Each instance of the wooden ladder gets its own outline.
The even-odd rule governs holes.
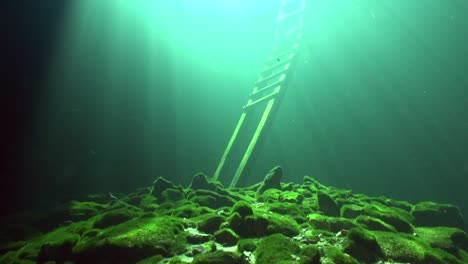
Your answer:
[[[282,0],[280,9],[277,20],[277,26],[275,34],[275,41],[271,56],[266,60],[247,102],[243,107],[241,116],[224,152],[213,177],[222,181],[227,181],[231,178],[229,188],[233,188],[237,186],[238,182],[246,172],[246,168],[251,165],[253,159],[259,142],[279,106],[280,101],[291,78],[294,63],[298,55],[297,54],[302,36],[303,20],[305,4],[305,0]]]

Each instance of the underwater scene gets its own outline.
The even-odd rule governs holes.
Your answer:
[[[256,264],[285,263],[316,264],[468,264],[468,0],[174,0],[170,1],[138,0],[97,1],[93,0],[10,0],[3,5],[2,62],[0,109],[2,120],[0,158],[0,263],[97,264],[155,263],[164,264]]]

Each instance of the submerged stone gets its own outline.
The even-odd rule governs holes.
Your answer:
[[[269,236],[262,239],[257,248],[255,252],[257,263],[295,263],[299,260],[300,248],[298,243],[283,235],[279,234],[274,234]]]
[[[282,174],[282,170],[280,166],[276,166],[268,172],[262,184],[257,191],[257,197],[265,192],[266,190],[271,189],[275,189],[282,190],[281,183]]]
[[[325,215],[332,216],[339,216],[340,214],[340,208],[339,206],[331,196],[324,192],[318,190],[317,195],[317,202],[319,210],[321,210]]]
[[[361,228],[354,228],[348,231],[347,240],[343,248],[344,252],[365,263],[369,263],[374,262],[380,259],[383,255],[382,251],[375,237],[372,233]]]
[[[464,223],[460,212],[458,207],[448,204],[442,204],[431,202],[422,202],[415,205],[411,211],[412,216],[415,218],[415,226],[428,227],[442,226],[451,227],[455,227],[460,229],[464,229]]]

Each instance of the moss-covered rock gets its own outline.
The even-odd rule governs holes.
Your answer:
[[[317,195],[317,203],[319,210],[323,212],[325,215],[330,216],[339,216],[340,214],[340,207],[330,195],[324,192],[318,190]]]
[[[157,217],[153,218],[135,219],[116,226],[109,227],[97,236],[86,239],[81,239],[74,248],[73,252],[76,263],[96,263],[100,262],[111,263],[133,263],[145,258],[155,255],[161,255],[165,257],[173,256],[179,254],[185,250],[185,245],[186,239],[183,230],[183,226],[179,219],[167,217]]]
[[[321,257],[319,248],[317,246],[313,245],[305,245],[301,250],[301,256],[300,263],[305,264],[320,264],[320,257]]]
[[[223,189],[223,188],[222,184],[218,181],[213,179],[206,175],[202,173],[198,173],[193,176],[193,177],[191,182],[189,186],[189,189],[196,190],[201,190],[201,189],[205,190],[209,190],[214,192],[219,188]]]
[[[300,231],[300,228],[296,221],[293,218],[286,215],[281,215],[274,213],[272,213],[264,216],[268,221],[269,223],[267,227],[267,233],[270,234],[282,234],[286,236],[291,237],[298,235]]]
[[[283,192],[282,192],[279,198],[280,203],[281,202],[297,204],[301,204],[304,199],[304,197],[299,192],[295,191],[285,191]]]
[[[264,193],[266,190],[271,189],[275,189],[282,190],[281,183],[282,174],[282,170],[280,166],[276,166],[268,172],[268,173],[265,177],[263,182],[257,191],[257,197]]]
[[[166,179],[162,177],[158,177],[153,183],[153,185],[150,191],[150,194],[156,198],[158,202],[162,202],[163,200],[162,192],[170,188],[175,189],[176,187],[173,183]]]
[[[355,219],[356,222],[361,225],[370,230],[375,230],[391,232],[397,232],[395,228],[379,219],[369,216],[363,215],[361,215]]]
[[[355,218],[365,213],[364,208],[364,207],[358,205],[352,204],[346,204],[341,207],[340,212],[341,217],[350,218]]]
[[[411,211],[412,216],[416,219],[414,222],[416,226],[425,227],[434,227],[438,226],[455,227],[460,229],[464,229],[464,222],[459,210],[458,207],[448,204],[442,204],[431,202],[422,202],[415,205]]]
[[[269,190],[265,190],[262,194],[257,196],[257,200],[258,202],[271,203],[275,203],[279,202],[280,197],[282,192],[280,190],[276,189],[267,189]]]
[[[201,189],[188,193],[187,195],[187,199],[202,206],[205,206],[214,209],[218,209],[222,207],[229,207],[233,206],[236,201],[232,198],[226,195],[224,195],[208,190]]]
[[[331,230],[331,226],[329,220],[328,222],[328,217],[325,216],[317,213],[312,213],[314,214],[309,214],[307,217],[308,220],[310,225],[315,229],[327,230],[327,231]]]
[[[242,239],[238,241],[237,246],[238,252],[242,253],[243,252],[245,251],[250,252],[254,252],[256,249],[259,242],[257,239]]]
[[[203,253],[195,256],[192,263],[195,264],[242,264],[242,259],[240,254],[230,252],[220,251],[217,251],[213,252]]]
[[[269,220],[262,216],[256,215],[249,216],[245,217],[246,218],[241,217],[239,213],[233,213],[228,220],[230,228],[243,238],[260,237],[265,236],[268,232]]]
[[[344,252],[363,262],[368,263],[374,262],[381,258],[383,255],[382,251],[375,237],[372,233],[361,228],[354,228],[348,231],[347,240],[343,248]]]
[[[165,201],[169,201],[176,202],[184,199],[184,191],[182,187],[178,186],[179,187],[175,189],[173,188],[169,188],[163,191],[162,194],[162,200]]]
[[[120,208],[122,209],[118,209],[104,213],[98,216],[93,226],[95,228],[107,228],[107,227],[120,224],[134,218],[138,216],[139,214],[133,210],[126,208]]]
[[[214,233],[215,240],[222,245],[227,246],[231,246],[236,245],[239,239],[239,236],[232,230],[228,228],[224,228],[220,230],[219,230]]]
[[[415,228],[415,235],[423,241],[427,242],[432,247],[441,249],[451,254],[456,256],[460,256],[460,250],[468,251],[468,238],[465,232],[457,228],[443,227],[438,227],[426,228],[421,227],[419,228]]]
[[[428,263],[424,261],[428,258],[433,258],[433,256],[427,253],[435,250],[429,246],[412,235],[400,233],[394,233],[378,231],[374,231],[374,234],[378,243],[381,247],[385,259],[390,259],[397,262],[410,263]],[[442,263],[440,262],[428,262],[431,263]]]
[[[297,263],[300,253],[300,247],[296,242],[291,239],[280,234],[276,234],[268,236],[262,239],[257,248],[255,252],[256,258],[258,264],[277,263],[292,263],[290,264]]]
[[[240,216],[245,218],[246,217],[250,215],[253,215],[253,210],[251,206],[248,202],[244,201],[237,201],[232,208],[231,213],[239,213]]]
[[[366,215],[368,215],[379,219],[392,226],[399,232],[409,233],[413,233],[413,227],[411,223],[413,221],[413,217],[407,212],[401,209],[392,207],[386,207],[380,204],[373,203],[366,206],[365,209]]]
[[[212,234],[217,230],[218,230],[221,224],[226,221],[225,217],[218,215],[208,214],[199,221],[198,226],[199,230],[200,230],[206,233]]]
[[[359,262],[351,256],[348,254],[344,252],[337,247],[333,246],[329,247],[328,247],[324,250],[325,254],[324,263],[343,264],[359,264]]]

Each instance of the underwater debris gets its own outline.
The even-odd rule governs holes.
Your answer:
[[[59,212],[37,219],[30,214],[6,217],[1,220],[0,239],[0,263],[44,263],[48,262],[65,263],[220,263],[310,263],[314,264],[359,263],[386,263],[457,264],[468,263],[468,235],[463,231],[464,223],[457,206],[432,202],[412,204],[383,197],[371,197],[322,185],[310,176],[305,176],[302,184],[281,182],[282,171],[280,167],[275,167],[266,176],[262,183],[243,188],[227,189],[220,183],[201,173],[195,175],[189,187],[185,188],[159,176],[151,187],[139,189],[121,199],[109,199],[113,194],[86,196],[78,201],[72,201]],[[41,225],[45,222],[52,228],[48,229]],[[59,225],[68,219],[67,225]]]

